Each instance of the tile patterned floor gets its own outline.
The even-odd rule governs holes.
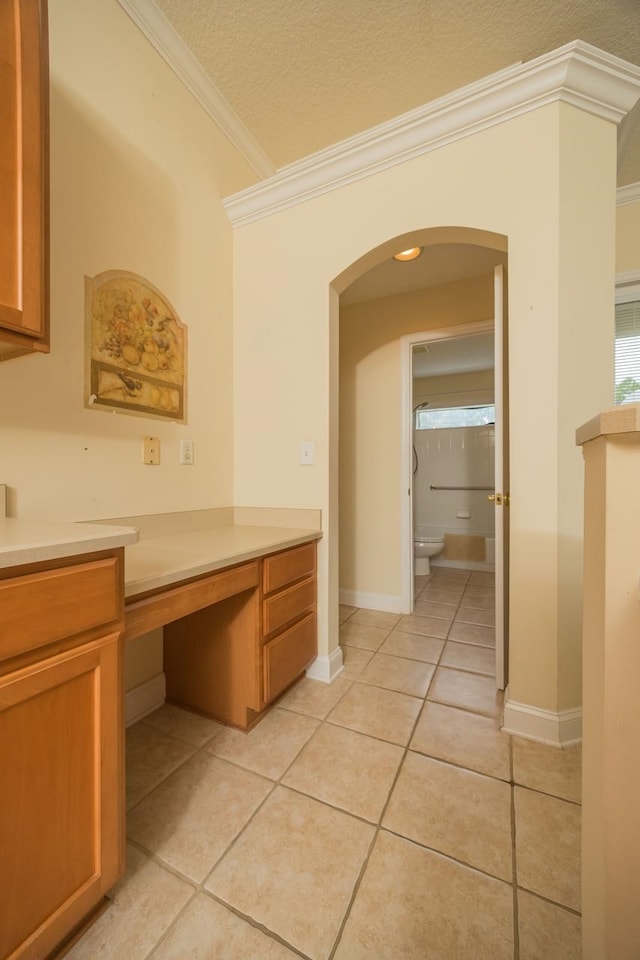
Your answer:
[[[503,734],[499,729],[501,698],[495,691],[492,578],[490,574],[442,569],[419,581],[415,612],[410,618],[347,607],[339,609],[345,672],[330,686],[304,678],[248,736],[167,705],[128,730],[128,870],[113,894],[113,904],[68,954],[70,960],[373,960],[580,960],[580,749],[560,751]]]

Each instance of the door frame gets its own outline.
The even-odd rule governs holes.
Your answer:
[[[412,419],[413,405],[413,346],[422,343],[454,339],[494,331],[494,317],[489,320],[477,321],[408,334],[401,337],[401,378],[402,390],[401,413],[401,481],[400,491],[401,505],[401,613],[412,614],[414,607],[413,505],[412,460],[413,423]]]

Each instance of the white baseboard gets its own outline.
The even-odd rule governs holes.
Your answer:
[[[373,610],[395,613],[402,613],[402,599],[400,595],[387,595],[375,593],[369,593],[340,589],[339,594],[339,602],[346,605]]]
[[[338,646],[331,654],[317,657],[306,672],[307,677],[327,683],[331,683],[344,670],[342,649]]]
[[[125,726],[129,726],[151,713],[165,702],[166,694],[166,680],[163,672],[125,693],[124,705],[125,721]]]
[[[556,712],[545,710],[509,700],[507,696],[504,706],[504,713],[502,730],[507,733],[560,748],[571,746],[582,741],[582,708],[577,708]]]

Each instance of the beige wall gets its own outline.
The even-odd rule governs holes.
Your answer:
[[[82,519],[228,505],[232,499],[232,231],[220,202],[221,189],[250,183],[248,171],[208,117],[139,32],[115,0],[58,0],[50,6],[51,122],[51,354],[12,360],[0,366],[0,440],[2,463],[0,480],[10,485],[9,513],[22,517]],[[189,425],[83,409],[84,318],[84,276],[118,268],[142,274],[163,291],[189,329]],[[141,462],[142,435],[151,433],[161,439],[161,466],[144,466]],[[195,440],[195,466],[178,465],[179,438]]]
[[[622,205],[617,208],[616,227],[616,273],[622,273],[640,270],[640,201]]]
[[[440,407],[489,404],[493,403],[494,397],[494,373],[492,369],[488,370],[468,371],[463,373],[428,377],[420,377],[413,380],[413,404],[416,405],[426,399],[432,404]]]
[[[560,710],[580,703],[582,464],[571,431],[607,403],[611,390],[616,148],[615,126],[566,105],[550,105],[235,230],[234,299],[235,500],[247,504],[322,507],[327,534],[320,550],[320,654],[327,654],[337,646],[337,517],[338,461],[330,458],[336,439],[332,424],[339,397],[329,389],[337,360],[338,317],[330,287],[357,260],[361,272],[392,253],[397,236],[414,243],[428,228],[462,224],[508,237],[510,282],[511,458],[511,699],[545,709]],[[298,466],[298,444],[303,438],[316,441],[315,466]],[[265,431],[255,435],[256,398]]]
[[[401,427],[403,411],[401,375],[401,337],[405,334],[430,330],[478,320],[489,320],[493,315],[493,275],[464,281],[345,307],[340,310],[340,502],[340,553],[339,564],[341,589],[399,598],[401,591],[401,557],[402,535],[400,490],[402,479]]]

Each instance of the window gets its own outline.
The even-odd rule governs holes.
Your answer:
[[[616,289],[615,324],[615,404],[640,402],[640,283],[623,284]]]
[[[457,407],[416,409],[415,426],[417,430],[481,426],[495,423],[495,405],[490,405],[470,407]]]

